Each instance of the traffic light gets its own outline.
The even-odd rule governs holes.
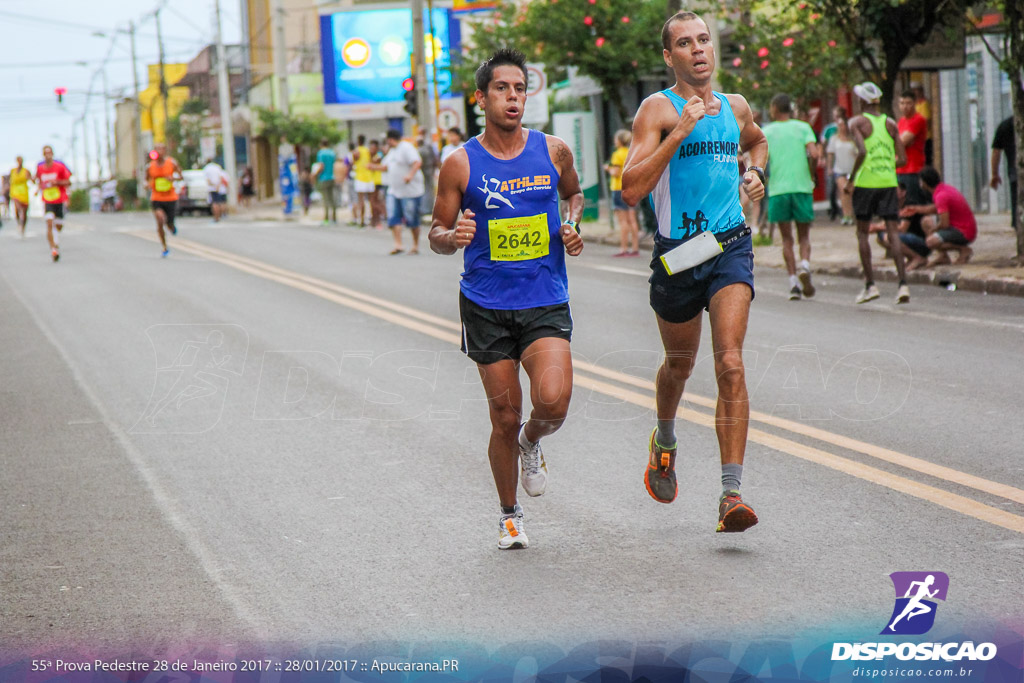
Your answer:
[[[63,87],[58,87],[53,90],[57,96],[57,100],[58,104],[61,104],[63,95],[67,93],[67,89]]]
[[[405,101],[404,109],[408,114],[414,118],[418,116],[418,108],[417,95],[415,81],[414,77],[409,77],[403,80],[402,86],[405,92],[403,96]]]

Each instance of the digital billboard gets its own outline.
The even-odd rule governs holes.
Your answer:
[[[398,101],[402,99],[402,81],[411,75],[412,35],[412,18],[410,9],[376,9],[362,11],[340,12],[321,16],[321,47],[323,64],[325,104],[357,105]],[[433,9],[433,36],[430,30],[428,11],[424,11],[425,50],[427,80],[433,83],[433,60],[437,63],[438,92],[442,98],[450,94],[451,76],[449,72],[452,50],[460,50],[460,26],[449,9]]]

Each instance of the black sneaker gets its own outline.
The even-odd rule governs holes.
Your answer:
[[[652,498],[659,502],[670,503],[674,501],[677,495],[677,482],[674,466],[677,448],[666,449],[657,444],[655,438],[657,428],[651,434],[649,450],[649,460],[645,475],[645,487]]]
[[[749,505],[743,502],[739,492],[732,490],[723,493],[720,499],[718,525],[715,532],[742,532],[758,523],[757,516]]]
[[[799,287],[794,285],[791,289],[788,297],[790,301],[796,300],[800,300],[802,297],[802,293]]]

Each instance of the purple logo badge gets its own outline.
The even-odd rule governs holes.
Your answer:
[[[937,605],[936,600],[945,601],[949,585],[949,578],[944,572],[895,572],[889,575],[893,582],[896,596],[894,609],[886,627],[880,634],[919,635],[927,632],[933,627]]]

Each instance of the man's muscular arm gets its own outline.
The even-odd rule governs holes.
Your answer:
[[[622,199],[631,207],[636,205],[653,190],[675,152],[705,113],[704,101],[695,96],[685,105],[682,113],[677,118],[672,104],[664,95],[654,95],[645,99],[638,111],[633,126],[633,137],[622,175]],[[661,135],[667,129],[669,134],[662,140]]]
[[[547,141],[549,153],[560,177],[558,187],[559,196],[567,206],[566,216],[562,219],[561,237],[567,253],[572,256],[578,255],[583,250],[583,242],[579,233],[568,226],[563,225],[566,221],[570,221],[574,224],[578,224],[581,219],[584,206],[584,200],[577,172],[574,165],[572,152],[564,141],[554,136],[547,136]]]
[[[431,248],[436,253],[447,255],[455,253],[458,248],[466,246],[471,242],[476,230],[476,225],[472,212],[467,212],[461,219],[459,216],[463,195],[468,183],[469,169],[468,157],[464,150],[458,150],[449,157],[442,166],[438,180],[437,194],[433,209],[431,226],[428,237]]]
[[[867,153],[866,151],[864,130],[862,125],[868,121],[859,115],[850,121],[849,127],[857,150],[857,156],[852,170],[848,177],[850,181],[856,178],[858,172],[866,158]],[[852,194],[854,185],[852,181],[845,186],[844,193]]]

